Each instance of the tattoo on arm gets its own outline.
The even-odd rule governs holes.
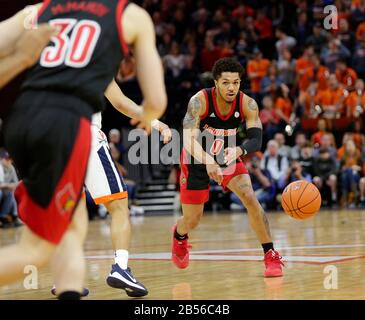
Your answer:
[[[201,103],[198,97],[196,96],[195,96],[190,99],[188,106],[187,112],[184,118],[183,123],[183,127],[186,129],[194,129],[199,127],[200,121],[200,117]]]
[[[253,99],[249,99],[248,104],[249,109],[253,112],[255,112],[255,119],[253,120],[257,121],[259,118],[259,113],[258,106],[255,100]]]

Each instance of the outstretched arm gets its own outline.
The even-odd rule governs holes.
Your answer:
[[[143,122],[143,107],[138,105],[124,94],[114,79],[109,85],[107,89],[104,94],[116,110],[130,118],[136,121],[136,123],[141,122],[141,126],[149,131],[150,126],[155,129],[159,131],[162,135],[165,143],[169,142],[172,136],[171,131],[168,126],[164,123],[158,120],[153,120],[150,124]]]
[[[55,29],[46,24],[42,25],[37,29],[26,30],[24,26],[24,22],[27,17],[25,11],[23,10],[10,18],[0,23],[0,88],[2,87],[23,71],[33,65],[38,59],[43,49],[50,40],[51,36],[55,34]],[[34,8],[39,8],[39,5]]]
[[[167,105],[167,98],[164,80],[164,74],[161,60],[156,47],[156,37],[153,23],[151,18],[145,10],[131,2],[125,10],[122,21],[124,37],[127,43],[132,45],[134,54],[136,61],[136,66],[137,76],[142,92],[144,98],[143,107],[143,116],[145,121],[149,122],[155,119],[159,119],[163,114]]]
[[[247,132],[247,140],[241,145],[235,148],[227,148],[225,151],[225,163],[229,164],[241,156],[261,150],[262,140],[262,125],[259,116],[259,109],[255,100],[248,97],[248,99],[245,99],[245,102],[243,106],[243,110],[245,117]]]

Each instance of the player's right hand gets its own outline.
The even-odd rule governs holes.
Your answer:
[[[15,50],[15,54],[19,55],[22,61],[28,68],[37,62],[41,53],[45,47],[49,42],[52,36],[54,36],[59,32],[56,28],[47,24],[42,24],[36,29],[25,30],[19,39],[16,44]]]
[[[222,170],[218,164],[216,163],[212,163],[214,164],[207,164],[206,167],[207,172],[210,178],[216,181],[219,185],[222,183],[223,179],[223,174]]]
[[[143,129],[146,133],[148,136],[151,132],[152,127],[151,122],[149,124],[147,121],[139,119],[131,119],[130,122],[131,125],[134,126],[139,129]]]

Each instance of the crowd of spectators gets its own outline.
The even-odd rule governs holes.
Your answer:
[[[294,0],[272,1],[210,1],[146,0],[138,2],[150,12],[156,27],[158,49],[164,65],[169,104],[164,120],[174,128],[180,128],[189,98],[202,87],[213,86],[210,70],[217,59],[224,57],[236,57],[245,68],[241,89],[247,94],[256,99],[261,109],[260,116],[264,129],[264,141],[262,152],[246,161],[259,199],[269,207],[275,208],[280,200],[280,193],[287,184],[300,178],[313,182],[322,192],[325,205],[346,207],[365,206],[365,138],[364,134],[365,104],[364,78],[365,69],[365,0],[342,0],[334,1],[322,0],[306,1]],[[325,10],[326,5],[335,5],[338,13],[329,29],[324,28]]]

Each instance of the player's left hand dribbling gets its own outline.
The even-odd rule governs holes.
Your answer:
[[[229,147],[224,150],[224,161],[226,165],[229,165],[239,157],[242,155],[242,151],[241,148],[235,147]]]

